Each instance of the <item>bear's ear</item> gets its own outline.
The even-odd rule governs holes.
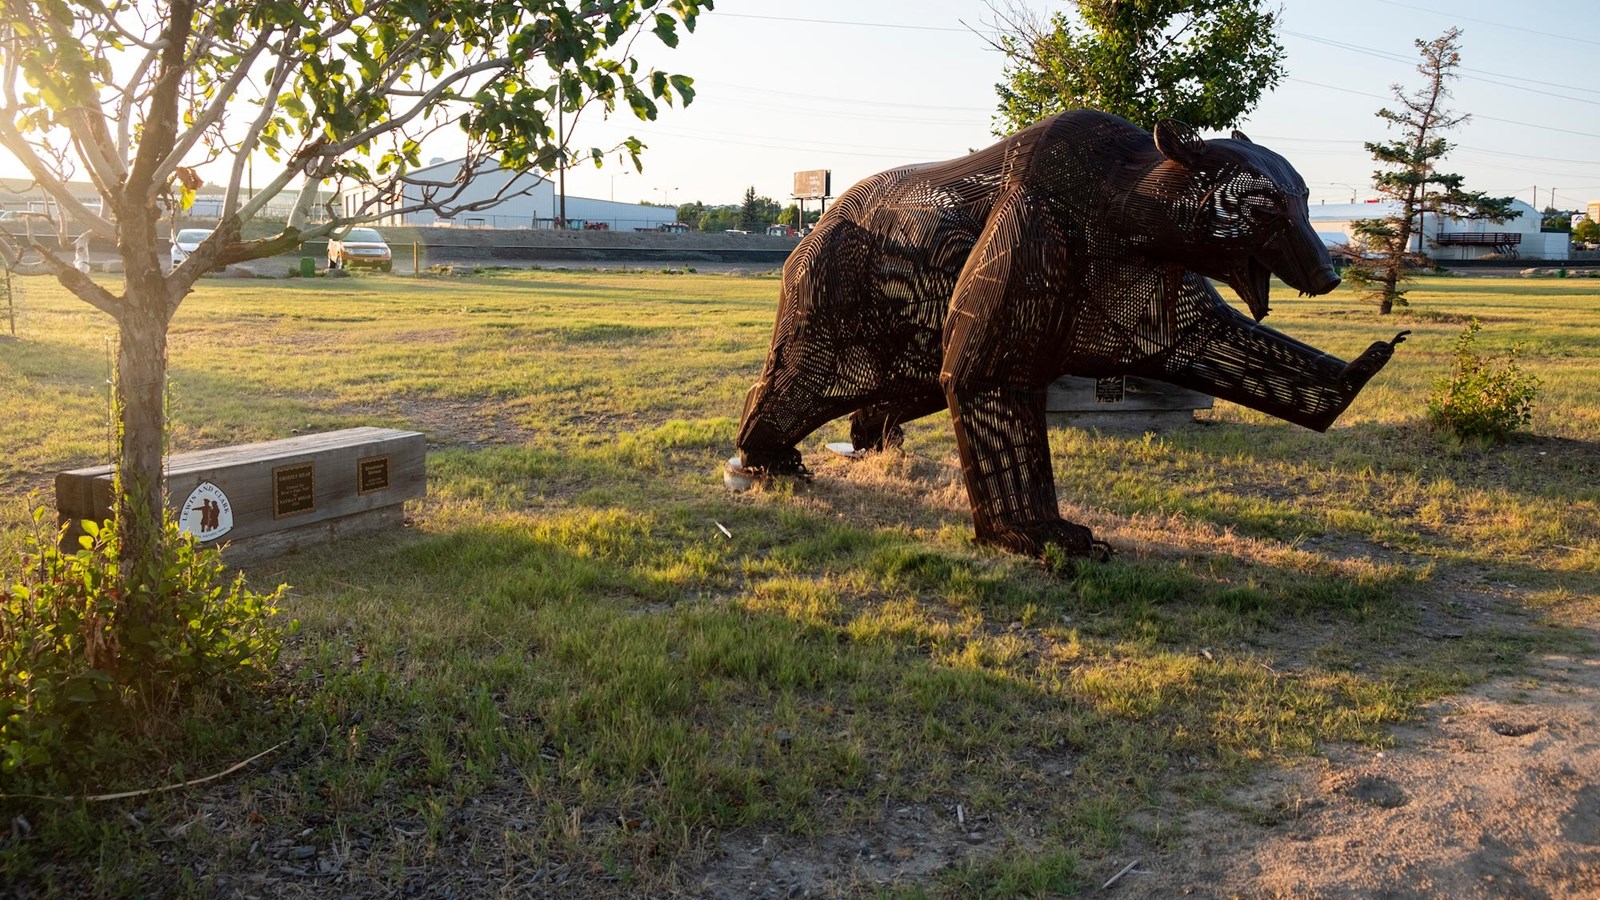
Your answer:
[[[1251,144],[1253,143],[1244,133],[1238,130],[1233,130],[1231,135],[1232,139],[1240,143]]]
[[[1198,162],[1205,152],[1205,142],[1191,126],[1173,119],[1164,119],[1156,124],[1154,131],[1154,139],[1159,152],[1166,158],[1183,165],[1191,165]]]

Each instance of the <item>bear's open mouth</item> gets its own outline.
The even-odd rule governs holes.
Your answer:
[[[1273,273],[1268,266],[1252,256],[1246,260],[1244,264],[1236,269],[1226,281],[1229,285],[1245,302],[1255,320],[1260,322],[1269,312],[1270,281]]]

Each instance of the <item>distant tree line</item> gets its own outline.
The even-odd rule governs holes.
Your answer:
[[[711,233],[738,230],[750,232],[764,232],[772,223],[799,227],[800,211],[798,204],[781,205],[771,198],[757,194],[752,185],[746,191],[741,203],[711,206],[699,201],[681,204],[676,208],[677,220],[689,226],[692,230]],[[820,210],[807,209],[805,216],[806,225],[816,223]]]

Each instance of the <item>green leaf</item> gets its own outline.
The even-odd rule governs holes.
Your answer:
[[[635,89],[627,91],[627,100],[634,114],[642,120],[655,120],[657,113],[657,106],[641,91]]]
[[[677,21],[674,17],[664,14],[657,14],[655,26],[652,30],[663,43],[670,48],[676,48],[679,40],[676,30]]]
[[[678,95],[685,106],[692,102],[696,92],[693,86],[694,80],[690,77],[683,75],[673,75],[668,77],[673,89]]]

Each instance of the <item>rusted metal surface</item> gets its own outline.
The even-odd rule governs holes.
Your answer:
[[[1050,118],[967,158],[895,169],[866,179],[843,194],[786,263],[774,336],[762,376],[749,392],[738,436],[739,468],[750,474],[806,474],[796,445],[824,423],[849,414],[854,446],[875,450],[900,443],[902,423],[949,408],[979,541],[1034,555],[1051,543],[1072,554],[1103,554],[1107,550],[1085,527],[1059,517],[1046,431],[1046,390],[1059,375],[1151,377],[1218,397],[1318,430],[1326,430],[1404,339],[1375,343],[1350,364],[1258,323],[1268,312],[1268,280],[1273,273],[1304,294],[1325,294],[1340,283],[1322,243],[1309,224],[1304,181],[1283,158],[1235,131],[1231,139],[1203,140],[1189,127],[1165,121],[1151,134],[1116,116],[1083,109]],[[1254,316],[1244,316],[1222,299],[1206,276],[1233,286]]]

